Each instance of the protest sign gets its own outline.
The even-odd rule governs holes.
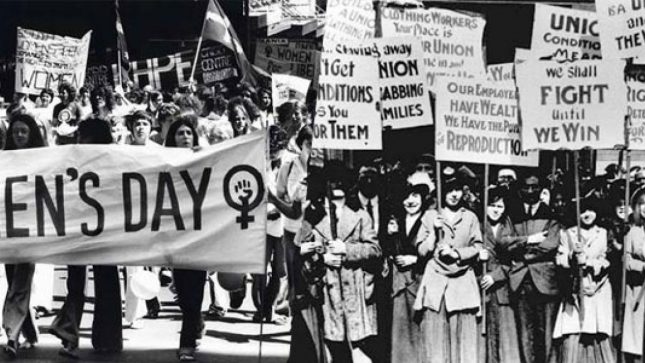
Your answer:
[[[171,89],[177,86],[185,86],[189,84],[191,68],[195,55],[195,51],[191,50],[148,59],[130,62],[131,78],[136,87],[142,88],[146,85],[150,85],[155,89]],[[233,52],[221,44],[201,48],[195,74],[196,82],[211,86],[215,83],[233,79],[239,76],[237,65]],[[117,64],[112,64],[113,84],[118,84],[118,73]]]
[[[509,82],[491,82],[481,77],[477,79],[464,79],[449,77],[439,77],[438,82],[438,92],[436,102],[437,117],[435,146],[437,160],[508,165],[538,166],[538,153],[523,151],[520,131],[517,92],[514,84]]]
[[[313,146],[317,148],[338,149],[360,149],[365,150],[382,148],[382,128],[380,116],[377,106],[379,99],[378,77],[374,76],[378,73],[378,62],[376,58],[369,56],[348,55],[325,52],[321,57],[318,97],[314,125],[314,137]]]
[[[411,35],[421,39],[425,56],[425,66],[427,74],[426,81],[430,90],[436,93],[434,86],[436,76],[445,75],[468,78],[485,74],[484,57],[482,47],[482,42],[485,20],[481,17],[468,15],[453,11],[441,9],[407,9],[403,11],[391,8],[385,8],[382,12],[382,25],[384,37]]]
[[[573,63],[563,64],[553,61],[538,61],[534,60],[516,65],[516,76],[520,97],[523,148],[528,149],[556,149],[560,148],[579,149],[588,146],[595,149],[608,148],[624,144],[624,120],[627,110],[626,87],[624,81],[624,62],[619,60],[583,60]]]
[[[599,37],[599,28],[596,13],[588,11],[570,9],[536,3],[535,8],[531,47],[531,56],[535,58],[550,57],[554,60],[565,61],[574,61],[584,59],[601,59],[601,45]]]
[[[632,150],[645,150],[645,107],[642,106],[645,104],[645,66],[640,66],[630,65],[625,72],[625,80],[627,88],[627,108],[629,131],[629,141],[628,148]]]
[[[515,80],[515,72],[513,63],[503,63],[501,64],[487,65],[487,80],[494,82],[509,82],[514,84]]]
[[[102,86],[112,86],[114,77],[111,70],[111,67],[101,64],[95,64],[91,65],[88,65],[86,69],[85,85],[91,88],[94,88]],[[118,74],[117,77],[118,80]]]
[[[620,150],[596,150],[595,167],[596,175],[601,175],[605,174],[605,169],[611,164],[617,165],[620,158]],[[630,162],[631,168],[641,168],[641,169],[645,167],[645,150],[630,150]],[[625,166],[623,163],[623,169]]]
[[[354,40],[360,41],[373,38],[375,30],[375,15],[374,6],[372,0],[356,0],[349,2],[342,0],[329,0],[327,4],[323,42],[323,49],[331,49],[336,44]]]
[[[151,266],[159,265],[205,270],[265,273],[266,217],[266,199],[264,181],[266,153],[265,134],[260,132],[230,140],[195,151],[190,149],[117,145],[76,145],[8,151],[0,159],[0,182],[2,186],[4,203],[0,220],[0,263],[39,261],[60,265],[83,264]]]
[[[38,94],[44,89],[57,89],[60,82],[67,81],[77,89],[83,86],[85,79],[85,75],[91,32],[87,32],[81,39],[47,33],[18,27],[17,32],[16,63],[15,92],[31,94]]]
[[[380,38],[362,42],[348,41],[342,44],[337,44],[331,51],[338,54],[360,55],[371,56],[378,59],[378,74],[372,75],[379,78],[381,117],[384,127],[398,129],[429,125],[434,123],[429,96],[425,89],[425,73],[421,41],[416,37],[407,37]]]
[[[315,42],[292,40],[284,43],[270,42],[267,40],[257,42],[254,64],[259,67],[270,73],[290,74],[291,75],[312,80],[315,76],[317,67],[320,61],[320,53],[316,48]]]
[[[642,0],[596,0],[596,6],[600,28],[600,38],[605,58],[623,58],[640,57],[645,56],[645,17],[642,12],[645,10],[645,2]]]
[[[521,63],[531,58],[531,54],[529,49],[517,48],[515,48],[514,64],[515,63]]]
[[[272,101],[275,115],[277,112],[277,108],[284,103],[290,100],[298,100],[304,103],[309,86],[312,81],[294,76],[273,73],[272,78]]]

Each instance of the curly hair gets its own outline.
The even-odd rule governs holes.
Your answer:
[[[169,129],[166,137],[164,146],[169,147],[177,147],[178,145],[176,144],[175,135],[181,126],[186,126],[190,128],[192,132],[193,136],[193,146],[199,146],[199,138],[195,126],[197,122],[197,116],[193,113],[184,113],[179,115],[175,121],[171,125]]]
[[[114,108],[114,96],[111,88],[102,86],[91,90],[90,101],[93,113],[97,113],[99,111],[98,100],[99,97],[103,98],[105,102],[106,106],[105,107],[111,112]]]
[[[65,90],[68,94],[68,99],[70,102],[75,100],[76,98],[76,91],[75,87],[68,82],[61,82],[58,87],[58,91],[60,95]],[[61,100],[64,102],[67,100]]]
[[[15,150],[27,148],[44,147],[45,143],[37,123],[32,115],[24,113],[22,114],[17,114],[12,117],[6,134],[7,138],[4,150]],[[16,145],[12,136],[13,130],[17,122],[25,123],[29,129],[29,139],[26,147],[19,147]]]

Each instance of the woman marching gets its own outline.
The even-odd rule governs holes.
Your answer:
[[[645,319],[645,304],[643,300],[645,275],[643,273],[645,267],[645,188],[640,188],[632,195],[631,202],[633,214],[633,223],[625,237],[624,244],[626,256],[625,267],[626,271],[625,294],[625,307],[622,334],[622,351],[625,355],[627,362],[643,362],[643,346]]]
[[[511,267],[511,261],[503,246],[511,240],[516,232],[507,214],[508,193],[507,189],[500,187],[491,187],[488,191],[488,204],[486,210],[487,223],[484,232],[484,245],[490,257],[488,261],[487,268],[481,280],[481,286],[486,292],[486,339],[485,348],[486,353],[485,363],[511,363],[520,361],[515,316],[510,304],[508,273]]]
[[[434,228],[435,210],[428,210],[431,179],[426,173],[417,172],[408,177],[408,184],[403,203],[404,214],[398,220],[392,219],[388,225],[388,234],[384,249],[384,253],[393,260],[391,298],[392,302],[391,353],[391,363],[419,363],[424,362],[421,352],[421,344],[420,314],[413,307],[420,280],[426,260],[419,256],[419,248],[432,251],[436,238]]]
[[[36,264],[30,263],[13,264],[5,265],[8,289],[3,310],[2,323],[7,335],[8,342],[4,352],[11,358],[17,358],[20,334],[22,333],[26,340],[22,348],[31,348],[38,340],[38,332],[30,306],[31,287]],[[43,147],[44,141],[34,118],[26,113],[12,117],[7,133],[7,141],[4,150],[14,150]]]
[[[435,221],[435,228],[440,229],[441,235],[433,250],[430,246],[419,248],[421,256],[432,256],[431,260],[427,263],[415,303],[414,308],[423,313],[421,325],[423,356],[422,362],[435,363],[466,363],[478,361],[478,333],[476,315],[480,306],[480,297],[477,279],[473,269],[482,246],[481,229],[476,215],[462,206],[464,181],[455,176],[445,180],[442,190],[444,205]]]
[[[597,225],[598,201],[588,198],[580,202],[580,227],[574,226],[561,231],[561,238],[555,264],[566,270],[570,271],[572,284],[568,296],[564,297],[559,309],[554,328],[554,339],[561,339],[558,362],[569,363],[587,362],[594,363],[612,363],[616,361],[615,354],[611,339],[613,331],[613,317],[612,290],[608,274],[609,262],[607,258],[608,242],[606,229]]]

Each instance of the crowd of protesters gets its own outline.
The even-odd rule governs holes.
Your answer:
[[[16,94],[1,128],[3,149],[11,150],[79,143],[200,148],[261,129],[268,133],[270,142],[266,176],[268,194],[266,256],[269,274],[253,276],[254,322],[291,323],[290,362],[590,362],[643,361],[645,254],[645,173],[627,173],[614,164],[601,176],[590,176],[582,169],[577,204],[573,170],[548,174],[537,169],[500,168],[494,180],[484,182],[466,166],[448,162],[438,169],[432,155],[397,161],[378,159],[350,169],[341,161],[324,159],[321,151],[312,149],[312,105],[294,99],[274,109],[270,91],[242,85],[234,89],[202,87],[166,93],[149,88],[114,93],[109,87],[75,90],[70,84],[60,84],[57,97],[52,90],[43,90],[35,101],[25,94]],[[7,337],[6,354],[14,358],[37,343],[38,331],[34,317],[51,312],[53,266],[27,264],[5,265],[8,288],[1,320]],[[178,269],[170,271],[147,267],[170,281],[183,316],[178,355],[179,361],[192,361],[205,326],[201,309],[205,285],[208,281],[211,303],[206,315],[222,318],[229,307],[219,304],[213,292],[215,280],[230,291],[230,308],[239,308],[246,293],[246,276]],[[131,327],[141,327],[141,317],[157,318],[160,308],[159,300],[140,300],[126,288],[125,312],[122,308],[119,269],[115,266],[93,266],[96,304],[92,329],[92,345],[97,352],[111,353],[123,350],[122,315]],[[67,297],[48,331],[62,340],[60,354],[78,359],[79,330],[85,297],[86,266],[67,266]],[[130,277],[143,267],[128,268]]]

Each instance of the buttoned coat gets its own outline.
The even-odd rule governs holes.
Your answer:
[[[376,308],[373,297],[374,287],[374,272],[380,269],[382,252],[376,238],[376,232],[371,228],[372,223],[368,213],[361,209],[355,211],[344,205],[342,213],[337,225],[337,238],[345,242],[346,246],[346,257],[340,269],[328,267],[324,279],[324,303],[323,307],[325,338],[329,340],[338,342],[346,340],[346,330],[351,341],[358,341],[378,333],[377,325]],[[332,239],[329,216],[327,215],[314,228],[312,236],[315,241],[325,243]]]

